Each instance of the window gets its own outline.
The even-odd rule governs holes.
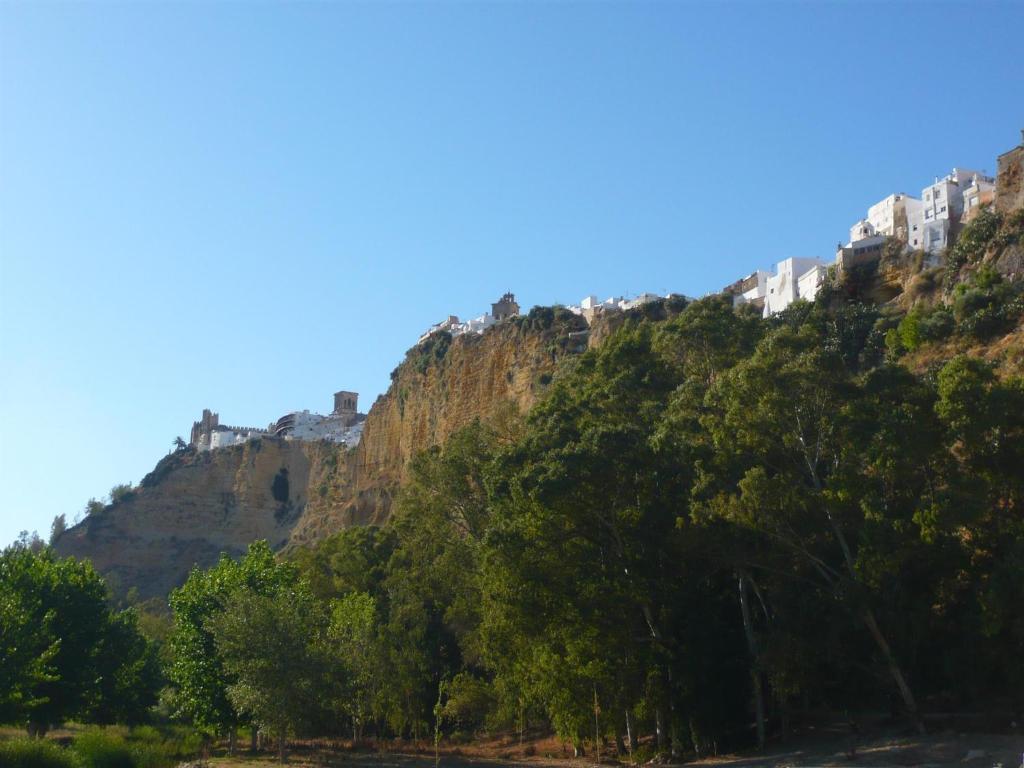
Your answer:
[[[931,193],[929,192],[925,194],[925,199],[926,201],[930,201],[931,199]]]
[[[918,231],[918,225],[916,224],[914,224],[912,228],[913,231]]]
[[[942,192],[941,188],[935,190],[935,199],[937,200],[941,198],[942,196]]]
[[[944,212],[946,211],[946,207],[947,206],[943,205],[940,210],[940,212]]]

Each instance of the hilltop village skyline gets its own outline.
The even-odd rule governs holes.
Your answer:
[[[1024,129],[1021,129],[1021,143],[996,157],[996,176],[954,166],[951,172],[923,188],[920,199],[898,191],[867,207],[867,215],[850,226],[848,242],[839,242],[832,263],[818,257],[788,257],[769,270],[757,270],[724,287],[719,293],[732,296],[734,305],[750,304],[762,310],[764,318],[782,312],[798,300],[813,301],[825,282],[831,267],[837,273],[878,263],[886,249],[895,246],[899,252],[922,252],[923,267],[938,266],[943,253],[955,243],[960,230],[988,206],[1005,213],[1024,203],[1024,188],[1021,181],[1024,165]],[[326,415],[306,410],[289,412],[265,428],[219,425],[219,415],[205,408],[201,419],[192,425],[190,444],[202,451],[227,447],[267,436],[304,440],[326,440],[354,447],[359,443],[366,414],[357,412],[358,393],[343,391],[335,393],[335,410]],[[419,336],[417,344],[421,344],[437,333],[447,333],[454,337],[471,333],[482,334],[499,323],[520,316],[521,310],[514,293],[508,291],[491,305],[491,310],[464,322],[455,314],[431,326]],[[596,295],[587,295],[576,304],[562,305],[590,324],[600,314],[625,312],[655,301],[677,297],[692,298],[680,293],[658,294],[644,291],[636,296],[613,296],[601,301]]]

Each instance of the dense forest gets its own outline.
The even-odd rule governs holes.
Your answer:
[[[16,545],[0,557],[4,660],[0,715],[38,731],[67,718],[114,720],[127,699],[82,680],[54,687],[77,663],[59,625],[32,646],[17,635],[60,618],[62,596],[25,600],[25,585],[57,583],[61,567],[87,592],[95,646],[137,648],[91,659],[134,659],[122,682],[162,693],[157,711],[228,735],[254,723],[275,738],[289,733],[432,739],[480,730],[550,728],[578,751],[607,750],[642,760],[655,752],[676,757],[781,739],[809,713],[881,711],[922,730],[930,712],[972,708],[1024,716],[1024,380],[977,357],[957,354],[910,367],[906,357],[932,345],[991,338],[1015,328],[1024,310],[1019,287],[966,255],[941,301],[921,302],[909,313],[841,299],[841,285],[768,320],[722,296],[650,307],[627,318],[603,343],[568,362],[532,411],[469,426],[415,460],[388,526],[351,528],[283,558],[256,542],[245,557],[194,573],[171,597],[167,625],[150,616],[149,652],[135,646],[135,610],[117,614],[102,606],[91,569]]]

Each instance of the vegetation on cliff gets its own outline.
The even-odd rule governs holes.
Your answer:
[[[375,617],[359,651],[369,668],[389,670],[355,685],[375,731],[421,733],[434,718],[457,730],[545,721],[579,748],[609,740],[622,750],[648,732],[660,751],[701,753],[785,730],[809,708],[843,710],[893,706],[918,725],[932,707],[985,705],[1020,713],[1021,671],[1005,663],[1024,654],[1023,601],[1024,383],[1017,377],[998,378],[986,362],[962,356],[920,375],[901,366],[885,343],[888,318],[876,308],[799,305],[769,322],[710,298],[666,322],[632,319],[553,382],[548,396],[514,429],[472,424],[415,461],[392,522],[380,532],[345,531],[296,558],[322,602],[361,599]]]
[[[283,536],[193,574],[171,598],[175,627],[162,657],[171,685],[165,700],[194,725],[231,734],[241,725],[259,725],[283,745],[289,733],[415,736],[545,724],[580,751],[611,749],[624,756],[699,754],[785,735],[808,711],[889,710],[921,729],[929,711],[983,706],[1019,719],[1024,713],[1022,669],[1006,660],[1024,657],[1024,476],[1024,385],[1020,341],[1024,302],[1017,268],[1024,216],[983,213],[968,226],[945,267],[926,269],[911,256],[887,254],[878,274],[904,292],[881,304],[854,300],[871,292],[871,275],[846,275],[812,304],[799,302],[770,320],[723,297],[657,303],[601,327],[601,342],[584,351],[579,317],[558,308],[541,308],[476,338],[434,336],[411,351],[368,421],[369,442],[350,455],[317,446],[294,457],[275,443],[234,451],[259,470],[267,529],[277,533],[293,502],[326,510],[305,541],[275,557]],[[181,451],[164,460],[125,508],[219,462],[225,488],[239,489],[233,463]],[[396,504],[383,527],[337,529],[369,517],[356,508],[394,495]],[[234,495],[224,491],[223,521],[230,520]]]

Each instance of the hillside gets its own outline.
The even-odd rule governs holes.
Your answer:
[[[255,539],[266,539],[276,549],[312,542],[349,525],[385,522],[411,457],[475,419],[491,420],[510,410],[525,411],[537,400],[563,360],[586,349],[586,326],[572,313],[540,308],[526,316],[502,323],[480,335],[436,335],[411,349],[392,375],[391,386],[370,408],[360,445],[351,450],[328,443],[265,438],[243,445],[201,453],[189,449],[166,456],[128,497],[67,530],[54,544],[59,554],[91,559],[118,592],[134,588],[142,599],[162,596],[184,580],[193,565],[210,566],[222,551],[235,556]]]
[[[476,419],[494,423],[510,413],[525,413],[537,402],[566,360],[609,339],[630,316],[658,321],[682,308],[655,302],[631,313],[597,316],[589,329],[582,318],[560,308],[535,308],[529,314],[500,323],[481,335],[436,333],[410,350],[393,373],[390,387],[370,408],[359,447],[351,450],[326,442],[307,442],[268,438],[203,454],[188,449],[165,457],[130,495],[65,532],[54,544],[60,553],[90,559],[121,593],[133,587],[141,598],[160,597],[182,582],[193,565],[210,566],[222,552],[237,556],[255,539],[266,539],[276,550],[308,545],[351,525],[383,524],[414,457]],[[1024,271],[1024,207],[1006,211],[985,211],[968,224],[940,266],[927,267],[922,255],[892,247],[875,263],[831,275],[815,302],[833,313],[852,305],[873,306],[877,312],[873,332],[877,349],[917,374],[933,371],[950,358],[963,354],[989,361],[1000,376],[1019,375],[1024,369],[1024,300],[1019,289]]]

